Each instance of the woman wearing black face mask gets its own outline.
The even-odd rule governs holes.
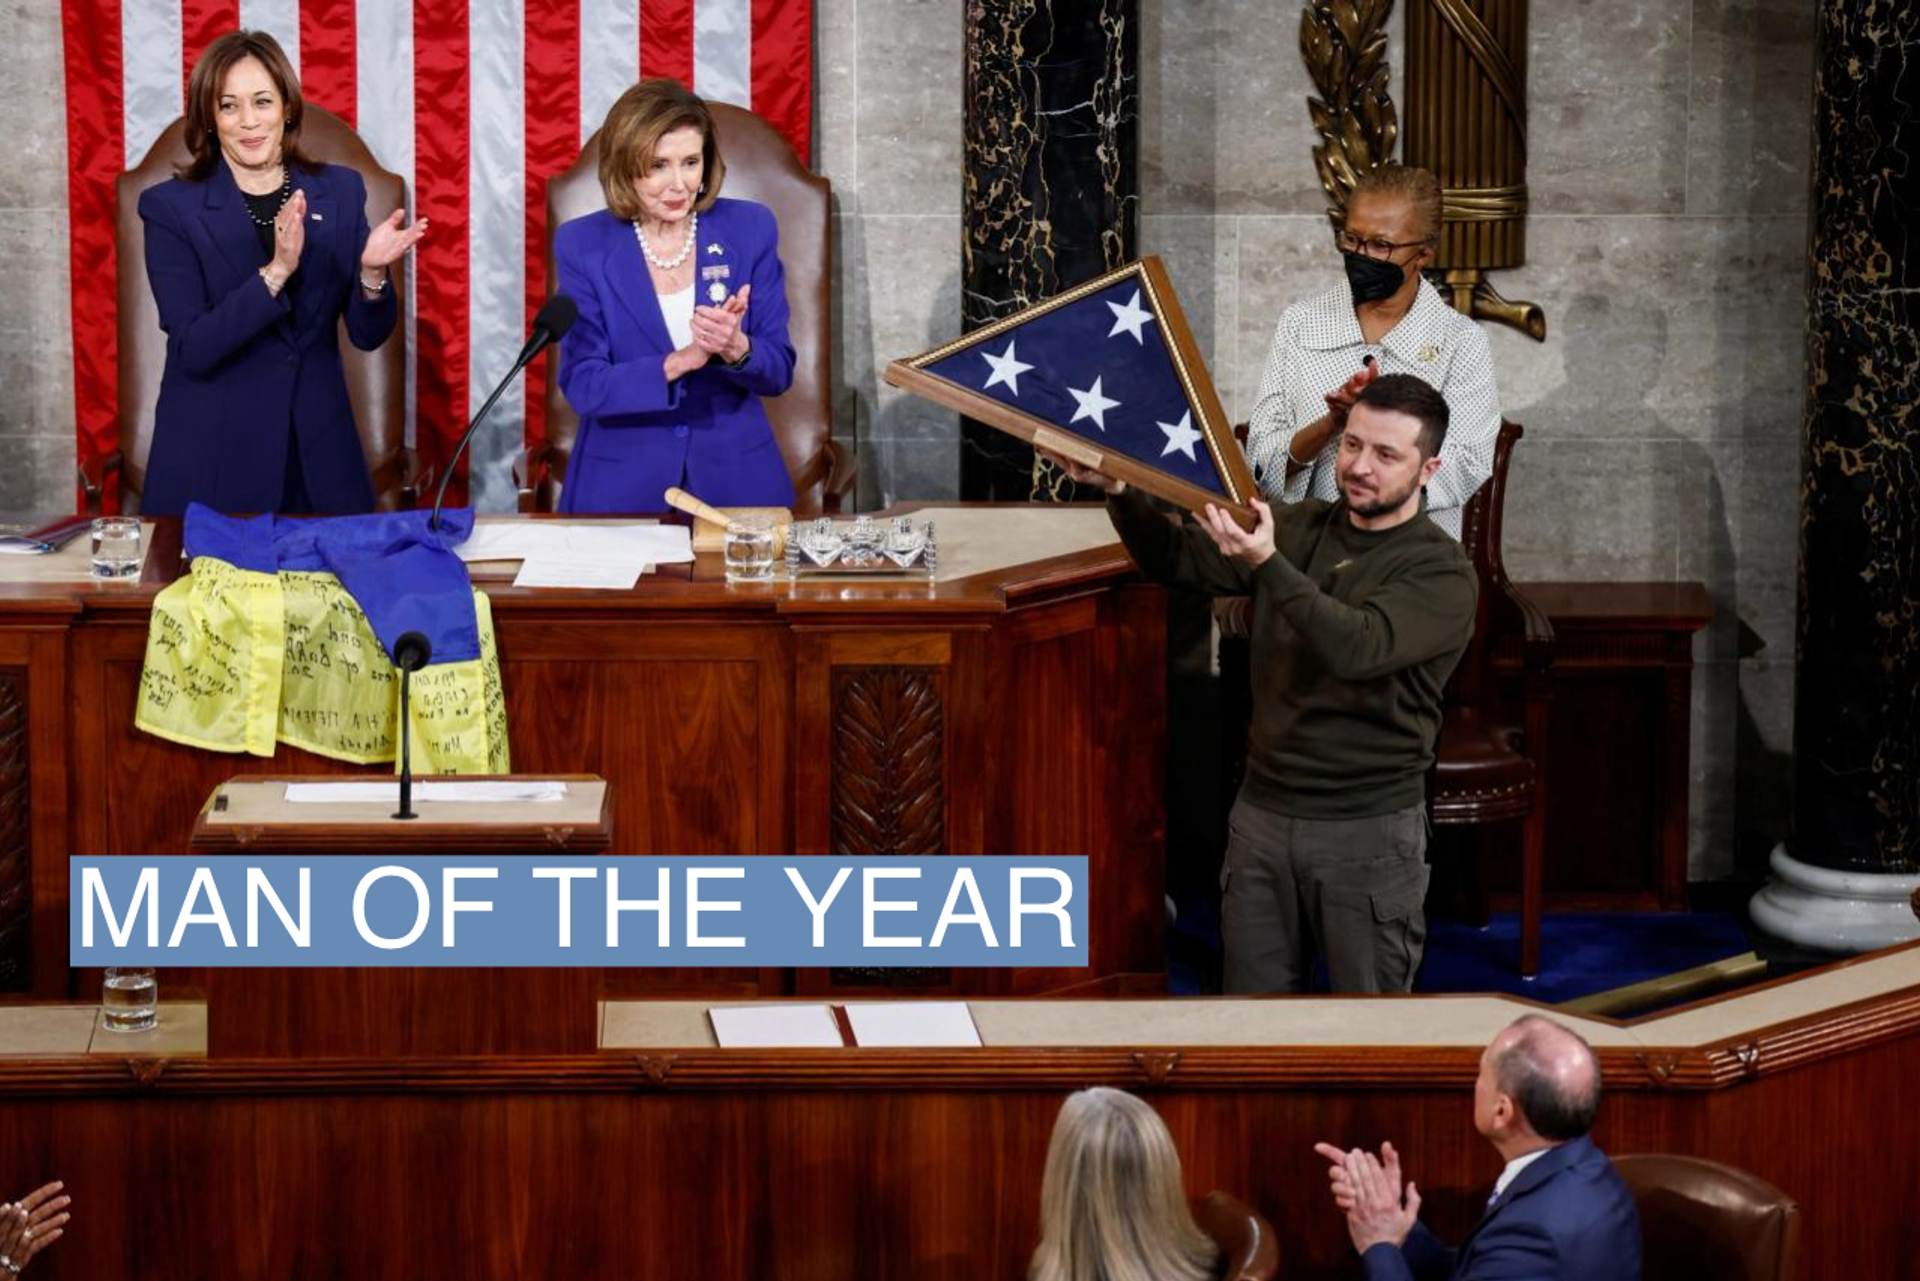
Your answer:
[[[1427,487],[1427,514],[1457,539],[1462,508],[1489,474],[1501,416],[1486,336],[1476,323],[1451,308],[1420,272],[1432,260],[1441,220],[1441,187],[1428,171],[1389,164],[1364,174],[1348,203],[1345,225],[1335,238],[1347,279],[1332,290],[1289,308],[1279,323],[1250,422],[1249,455],[1262,488],[1271,501],[1338,500],[1335,442],[1355,395],[1379,373],[1415,374],[1443,393],[1452,421],[1441,454],[1442,466]]]

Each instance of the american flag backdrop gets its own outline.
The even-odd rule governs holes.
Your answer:
[[[782,130],[805,162],[811,135],[811,0],[63,0],[68,137],[76,423],[82,455],[113,449],[115,401],[114,180],[139,161],[164,128],[183,113],[186,78],[199,54],[220,34],[239,26],[270,31],[293,59],[306,98],[342,117],[360,133],[378,160],[407,183],[414,217],[429,217],[430,231],[414,258],[410,300],[408,405],[416,446],[439,466],[468,419],[510,364],[546,291],[544,252],[544,180],[569,166],[619,94],[641,76],[672,75],[705,97],[748,107]],[[545,361],[503,397],[473,448],[471,499],[484,509],[511,507],[510,457],[528,435],[537,440]]]

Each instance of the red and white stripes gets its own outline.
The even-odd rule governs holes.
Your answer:
[[[545,294],[544,182],[572,162],[615,98],[641,75],[675,75],[709,98],[747,105],[782,129],[805,159],[811,134],[811,0],[211,0],[63,0],[68,103],[76,426],[83,455],[113,449],[115,347],[113,274],[113,179],[141,159],[162,130],[183,112],[185,80],[197,56],[220,34],[239,25],[271,31],[297,65],[306,98],[351,122],[383,165],[406,179],[415,216],[428,216],[432,227],[412,266],[409,408],[417,445],[430,459],[443,460],[471,412],[508,366]],[[508,461],[525,439],[539,438],[543,372],[504,396],[474,449],[472,501],[489,509],[511,505]]]

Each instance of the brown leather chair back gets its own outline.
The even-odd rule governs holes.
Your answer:
[[[1221,1250],[1223,1258],[1217,1275],[1227,1281],[1270,1281],[1278,1275],[1279,1263],[1278,1240],[1270,1223],[1260,1214],[1228,1193],[1215,1190],[1194,1207],[1196,1222]]]
[[[1521,425],[1503,420],[1496,439],[1491,472],[1487,481],[1479,488],[1462,510],[1461,543],[1479,576],[1479,591],[1473,637],[1448,684],[1447,701],[1470,704],[1488,696],[1493,643],[1497,636],[1496,613],[1503,598],[1514,594],[1501,557],[1505,491],[1512,451],[1524,433]]]
[[[766,121],[739,106],[709,102],[726,171],[721,196],[756,201],[770,208],[778,221],[780,254],[790,312],[789,332],[798,357],[791,388],[765,406],[797,492],[795,511],[819,513],[829,478],[831,415],[829,282],[831,278],[830,182],[804,168],[786,140]],[[549,293],[558,288],[552,234],[563,222],[606,208],[598,173],[598,131],[571,167],[548,181],[546,251]],[[549,355],[546,407],[547,472],[535,501],[541,510],[553,510],[578,428],[578,418],[559,390],[559,350]]]
[[[183,120],[174,121],[163,132],[137,167],[121,174],[117,181],[117,226],[118,443],[121,511],[136,512],[144,482],[165,355],[166,335],[161,331],[144,264],[144,227],[136,208],[142,191],[174,176],[175,168],[188,162]],[[411,460],[406,446],[404,398],[406,350],[404,323],[374,352],[360,352],[347,338],[343,324],[339,338],[349,395],[380,510],[399,507]],[[333,114],[308,103],[301,137],[308,153],[318,161],[352,167],[361,173],[367,188],[366,211],[370,223],[380,222],[405,203],[403,180],[380,166],[359,136]],[[395,271],[392,284],[402,317],[407,313],[401,272]]]
[[[1613,1166],[1631,1190],[1637,1203],[1643,1232],[1643,1281],[1792,1281],[1797,1272],[1800,1220],[1798,1205],[1777,1187],[1743,1170],[1708,1160],[1681,1155],[1650,1154],[1613,1157]]]

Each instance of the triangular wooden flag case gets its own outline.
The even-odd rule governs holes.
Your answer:
[[[1252,523],[1251,501],[1259,493],[1161,261],[1150,255],[913,358],[893,361],[884,374],[889,383],[1191,510],[1210,504],[1235,510]]]

